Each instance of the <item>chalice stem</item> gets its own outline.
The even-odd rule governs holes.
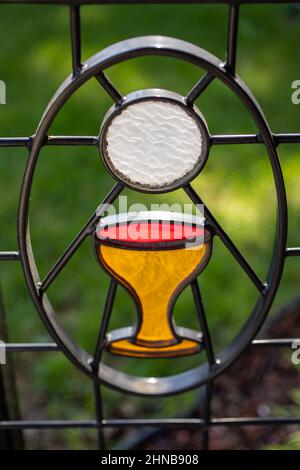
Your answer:
[[[168,346],[179,342],[175,336],[173,331],[172,322],[169,312],[169,299],[163,301],[157,296],[153,296],[150,301],[142,303],[140,315],[140,323],[138,331],[134,341],[137,344],[150,347],[157,347]]]

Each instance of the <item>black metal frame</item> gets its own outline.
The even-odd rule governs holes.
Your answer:
[[[223,62],[196,46],[174,39],[157,36],[131,39],[105,49],[82,65],[81,58],[80,13],[80,1],[38,0],[27,1],[0,0],[0,3],[63,3],[69,5],[73,72],[54,96],[46,109],[35,135],[30,137],[0,138],[0,147],[28,147],[30,154],[24,176],[19,205],[18,230],[19,252],[0,252],[0,260],[20,260],[32,298],[47,328],[57,343],[46,344],[7,344],[7,352],[48,351],[62,351],[84,372],[92,378],[96,405],[96,419],[87,421],[0,421],[0,429],[65,428],[95,428],[98,432],[99,449],[104,448],[103,428],[110,427],[148,426],[153,427],[201,427],[204,431],[203,448],[208,448],[210,427],[221,425],[236,426],[276,424],[300,424],[300,418],[211,418],[211,407],[214,379],[236,360],[247,347],[290,347],[296,339],[254,339],[263,324],[279,285],[286,257],[300,256],[300,247],[286,248],[287,228],[287,209],[285,187],[277,152],[278,144],[300,143],[300,134],[273,134],[270,129],[257,102],[245,85],[235,74],[238,33],[239,8],[241,3],[294,3],[286,1],[259,0],[255,1],[211,0],[166,0],[157,3],[227,3],[229,7],[227,43],[227,60]],[[68,145],[99,146],[99,137],[89,136],[48,136],[47,131],[60,108],[77,88],[94,76],[117,104],[122,102],[122,96],[106,76],[105,69],[113,64],[131,57],[137,57],[145,54],[170,56],[185,60],[203,68],[207,72],[186,96],[186,106],[190,106],[215,78],[219,79],[239,97],[248,110],[259,130],[258,134],[248,135],[220,135],[210,136],[210,145],[243,144],[265,144],[271,164],[277,194],[278,214],[275,245],[269,273],[266,283],[262,282],[206,206],[205,215],[209,224],[244,270],[259,292],[259,298],[254,310],[234,342],[216,359],[204,311],[198,282],[193,280],[191,287],[200,323],[207,356],[207,364],[174,377],[159,379],[155,384],[118,372],[116,381],[116,372],[100,364],[105,335],[116,292],[116,284],[112,279],[107,297],[101,326],[93,358],[89,356],[75,345],[56,322],[52,308],[46,296],[46,290],[86,237],[92,233],[107,203],[113,203],[125,186],[118,181],[100,207],[90,218],[42,282],[37,273],[32,252],[27,221],[28,217],[30,188],[39,151],[45,145]],[[150,396],[174,394],[206,384],[206,403],[204,417],[200,419],[121,419],[107,420],[103,418],[101,388],[103,384],[134,394]],[[183,188],[194,204],[203,204],[202,200],[189,183]],[[156,3],[156,1],[88,0],[83,3]]]

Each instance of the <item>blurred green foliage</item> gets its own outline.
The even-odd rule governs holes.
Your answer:
[[[274,416],[287,417],[285,418],[292,417],[298,418],[300,414],[300,389],[292,389],[290,393],[290,399],[292,403],[288,405],[284,406],[273,405],[272,410]],[[288,436],[283,443],[277,444],[270,444],[265,448],[268,450],[300,450],[300,432],[298,426],[289,425],[289,431]]]
[[[0,107],[0,136],[25,136],[32,135],[49,100],[71,69],[68,9],[62,6],[42,6],[0,5],[0,77],[7,84],[7,105]],[[273,179],[266,152],[261,145],[219,146],[212,149],[208,164],[193,184],[213,212],[259,274],[264,280],[269,266],[275,227],[276,202]],[[101,201],[114,182],[105,172],[96,148],[51,148],[43,148],[38,164],[32,195],[31,227],[33,244],[41,274],[45,275],[69,242]],[[299,32],[300,16],[290,7],[281,5],[242,6],[240,24],[237,72],[257,97],[274,132],[299,132],[300,107],[291,104],[291,82],[299,77]],[[150,34],[169,35],[193,42],[223,59],[226,54],[227,7],[223,5],[169,5],[137,6],[89,6],[82,8],[82,26],[83,60],[110,44],[131,37]],[[23,416],[33,417],[85,419],[94,414],[91,384],[61,354],[16,356]],[[49,296],[62,323],[76,341],[89,351],[93,351],[108,284],[108,280],[95,261],[90,242],[88,239],[49,289]],[[211,262],[201,278],[205,307],[216,348],[219,352],[237,333],[256,302],[257,292],[221,243],[216,241]],[[201,76],[202,71],[191,65],[172,59],[147,57],[128,61],[107,71],[110,77],[123,93],[145,88],[165,88],[186,94]],[[8,315],[11,341],[44,341],[49,339],[29,298],[19,263],[1,263],[1,276]],[[57,117],[51,129],[52,135],[97,135],[104,115],[112,104],[111,100],[95,80],[89,82],[73,96]],[[20,185],[28,152],[24,149],[2,149],[0,153],[0,211],[1,223],[0,250],[16,250],[16,217]],[[196,103],[205,116],[211,133],[253,133],[256,129],[247,112],[235,96],[216,80]],[[168,399],[146,399],[125,397],[106,388],[103,392],[106,416],[169,416],[184,412],[195,400],[195,391]],[[286,181],[290,213],[289,232],[289,245],[299,245],[300,202],[299,189],[300,151],[295,145],[282,145],[279,150]],[[198,356],[175,361],[165,360],[135,360],[105,357],[113,366],[141,375],[170,374],[198,363]],[[65,431],[58,436],[41,432],[28,440],[33,447],[62,447],[93,448],[96,444],[92,433]],[[299,287],[297,261],[290,258],[273,310],[295,295]],[[128,295],[119,288],[110,328],[130,324],[135,318],[134,307]],[[175,314],[178,323],[194,327],[198,325],[189,288],[176,303]],[[157,203],[189,202],[182,191],[153,197],[127,191],[130,202]],[[112,444],[117,436],[109,435]]]

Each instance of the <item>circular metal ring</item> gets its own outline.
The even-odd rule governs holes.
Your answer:
[[[221,353],[217,364],[211,367],[207,363],[182,373],[173,376],[156,378],[143,378],[120,372],[101,363],[97,376],[100,382],[118,390],[140,395],[153,396],[175,394],[194,388],[215,378],[234,362],[256,335],[264,321],[278,288],[284,264],[287,233],[287,210],[285,188],[274,139],[267,122],[256,100],[243,82],[237,77],[230,75],[221,61],[201,48],[181,40],[159,36],[147,36],[123,41],[105,49],[88,60],[78,75],[68,77],[52,98],[40,122],[33,140],[30,154],[25,170],[20,197],[18,220],[18,240],[22,264],[27,284],[34,303],[49,332],[67,357],[81,370],[94,378],[90,356],[73,342],[59,324],[47,296],[39,293],[39,277],[35,263],[30,240],[28,221],[31,186],[37,160],[51,124],[61,108],[74,92],[89,79],[105,69],[126,59],[149,55],[169,56],[189,62],[206,70],[225,84],[238,96],[249,112],[258,127],[261,139],[267,150],[273,174],[276,189],[278,210],[276,234],[273,255],[268,274],[265,289],[259,297],[253,311],[232,343]]]

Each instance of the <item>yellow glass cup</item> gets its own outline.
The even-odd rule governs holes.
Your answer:
[[[123,328],[107,334],[107,350],[115,354],[134,357],[170,357],[194,354],[201,349],[201,333],[176,326],[173,319],[173,307],[178,296],[183,290],[206,266],[211,253],[211,234],[204,224],[202,219],[170,212],[164,213],[143,212],[145,213],[121,214],[117,216],[104,218],[98,225],[94,239],[97,257],[102,267],[116,280],[130,292],[137,305],[138,321],[136,327]]]

